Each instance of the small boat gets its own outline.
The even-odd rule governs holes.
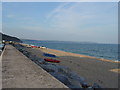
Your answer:
[[[51,57],[56,57],[56,55],[45,53],[43,53],[44,56]]]
[[[30,46],[33,48],[37,48],[37,46]]]
[[[53,59],[46,59],[48,58],[44,59],[45,61],[50,62],[59,63],[61,61]]]

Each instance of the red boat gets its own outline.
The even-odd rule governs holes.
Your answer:
[[[59,63],[60,61],[59,60],[51,59],[44,59],[45,61],[50,62]]]
[[[33,48],[37,48],[37,46],[30,46]]]

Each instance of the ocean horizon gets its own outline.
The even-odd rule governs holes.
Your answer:
[[[56,41],[50,40],[34,40],[22,39],[23,43],[37,46],[44,46],[51,49],[54,49],[68,52],[80,54],[88,56],[92,56],[93,57],[107,59],[111,60],[118,61],[118,44],[105,44],[101,43],[89,42],[84,42],[68,41],[58,41],[54,40]]]

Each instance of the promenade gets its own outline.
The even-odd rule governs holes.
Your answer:
[[[62,83],[49,74],[40,67],[33,62],[29,59],[16,49],[12,46],[11,45],[7,45],[6,44],[5,49],[2,56],[2,88],[69,88]]]

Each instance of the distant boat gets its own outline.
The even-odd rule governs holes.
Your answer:
[[[56,55],[45,53],[43,53],[44,56],[51,57],[56,57]]]
[[[45,61],[50,62],[59,63],[61,61],[53,59],[46,59],[48,58],[44,59]]]

